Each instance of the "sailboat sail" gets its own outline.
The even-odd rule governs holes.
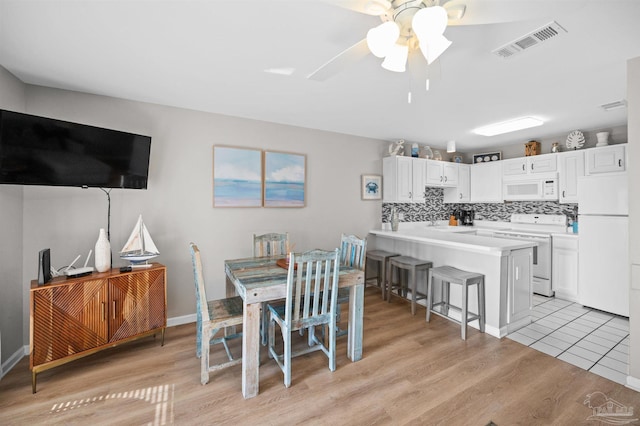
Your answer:
[[[120,258],[133,262],[133,263],[146,261],[159,255],[159,251],[152,239],[140,215],[136,224],[132,232],[120,253]]]

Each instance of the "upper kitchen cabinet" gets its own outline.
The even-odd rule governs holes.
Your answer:
[[[577,187],[578,177],[584,176],[584,152],[580,151],[570,151],[557,154],[558,160],[558,167],[559,203],[577,203],[578,201]]]
[[[502,165],[503,161],[473,164],[470,168],[470,175],[471,179],[470,188],[470,201],[474,203],[478,202],[499,203],[503,203],[502,192]]]
[[[619,144],[602,147],[598,147],[586,150],[586,174],[588,175],[613,172],[622,172],[626,170],[626,144]]]
[[[456,188],[444,188],[444,203],[451,203],[470,202],[470,172],[471,166],[467,164],[456,164],[458,173],[458,182]]]
[[[427,174],[426,180],[427,186],[436,187],[456,187],[458,182],[458,164],[434,160],[426,160]]]
[[[521,157],[507,160],[503,160],[503,176],[523,175],[539,173],[554,172],[557,170],[557,163],[556,154],[544,154],[535,156]]]
[[[383,157],[383,202],[425,202],[425,195],[424,197],[427,176],[426,159],[415,158],[402,156]]]

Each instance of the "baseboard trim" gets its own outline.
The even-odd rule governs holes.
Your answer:
[[[1,373],[3,378],[24,356],[29,356],[29,346],[23,346],[16,351],[2,364]]]
[[[197,317],[195,313],[193,314],[176,317],[170,318],[167,321],[167,327],[171,327],[196,322]]]
[[[640,379],[629,375],[628,374],[627,379],[626,386],[638,392],[640,392]]]

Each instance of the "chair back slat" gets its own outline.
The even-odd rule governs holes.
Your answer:
[[[196,293],[197,311],[197,323],[200,324],[205,323],[210,321],[209,311],[207,305],[207,300],[204,282],[203,271],[200,252],[196,244],[190,242],[190,247],[194,276],[194,281]]]
[[[366,254],[366,239],[362,239],[357,236],[342,234],[341,241],[341,247],[340,261],[341,265],[353,267],[362,270],[364,269]]]
[[[253,234],[253,257],[271,257],[275,256],[286,255],[289,247],[289,242],[288,233],[268,233],[260,235]]]
[[[293,322],[305,321],[310,322],[316,317],[333,313],[336,307],[339,269],[339,248],[334,251],[314,250],[297,256],[293,253],[289,253],[289,263],[285,320],[289,325]]]

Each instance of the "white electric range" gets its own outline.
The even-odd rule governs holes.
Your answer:
[[[512,214],[510,221],[510,229],[506,230],[499,230],[494,232],[494,237],[499,238],[533,241],[538,244],[533,251],[533,292],[545,296],[550,297],[554,295],[551,278],[552,264],[552,243],[551,234],[556,233],[566,233],[567,219],[565,215],[531,214]]]

